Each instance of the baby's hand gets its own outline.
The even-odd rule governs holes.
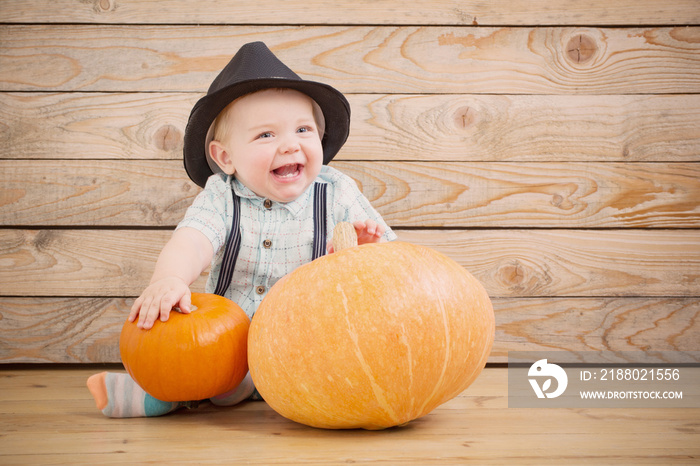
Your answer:
[[[353,223],[358,237],[358,245],[369,243],[378,243],[386,230],[383,226],[372,220],[368,220],[364,221],[357,221]]]
[[[146,288],[139,298],[137,298],[132,307],[128,318],[129,322],[134,322],[138,316],[137,327],[148,330],[153,327],[155,321],[160,315],[160,320],[163,322],[167,321],[170,313],[174,306],[178,306],[182,313],[191,313],[191,293],[189,288],[184,281],[176,277],[167,277],[152,283]]]
[[[365,221],[357,221],[353,223],[353,225],[356,231],[359,245],[370,243],[379,243],[385,231],[385,227],[372,220],[367,220]],[[327,245],[327,251],[331,253],[335,252],[331,241]]]

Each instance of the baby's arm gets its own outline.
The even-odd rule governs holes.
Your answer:
[[[187,313],[191,312],[191,293],[189,287],[209,265],[213,257],[213,249],[211,243],[201,232],[192,228],[185,227],[177,229],[159,255],[150,284],[133,304],[129,317],[129,322],[134,322],[138,316],[138,327],[149,330],[160,315],[160,321],[167,321],[171,310],[174,306],[178,306],[182,312]]]

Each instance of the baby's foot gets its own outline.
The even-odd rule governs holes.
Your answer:
[[[107,372],[101,372],[88,378],[87,382],[87,386],[95,401],[97,409],[102,410],[108,405],[108,397],[105,380]]]
[[[118,418],[135,417],[148,417],[164,415],[184,405],[177,402],[166,402],[155,399],[138,386],[128,374],[103,372],[91,376],[87,382],[87,386],[95,400],[96,406],[105,416]]]

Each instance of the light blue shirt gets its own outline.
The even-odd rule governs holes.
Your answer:
[[[177,228],[190,227],[202,232],[211,242],[214,252],[211,270],[205,289],[206,293],[213,293],[219,277],[226,241],[231,232],[233,209],[232,190],[240,197],[240,208],[241,244],[233,277],[225,296],[238,304],[251,318],[269,289],[281,278],[312,259],[312,246],[314,233],[313,204],[313,184],[296,200],[286,203],[272,202],[270,208],[265,207],[265,199],[258,196],[232,176],[216,173],[209,178],[204,189],[196,198]],[[330,236],[335,225],[340,222],[372,219],[386,228],[383,240],[395,240],[396,236],[357,187],[354,180],[335,169],[324,165],[316,181],[327,184],[327,231]]]

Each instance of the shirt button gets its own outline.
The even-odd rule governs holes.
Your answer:
[[[272,201],[269,199],[265,199],[263,204],[266,209],[271,209],[272,205]]]
[[[269,239],[267,239],[263,241],[263,246],[267,249],[269,249],[271,247],[272,243],[273,242]]]
[[[256,288],[256,292],[259,296],[260,295],[264,294],[265,290],[265,287],[263,286],[257,286]]]

